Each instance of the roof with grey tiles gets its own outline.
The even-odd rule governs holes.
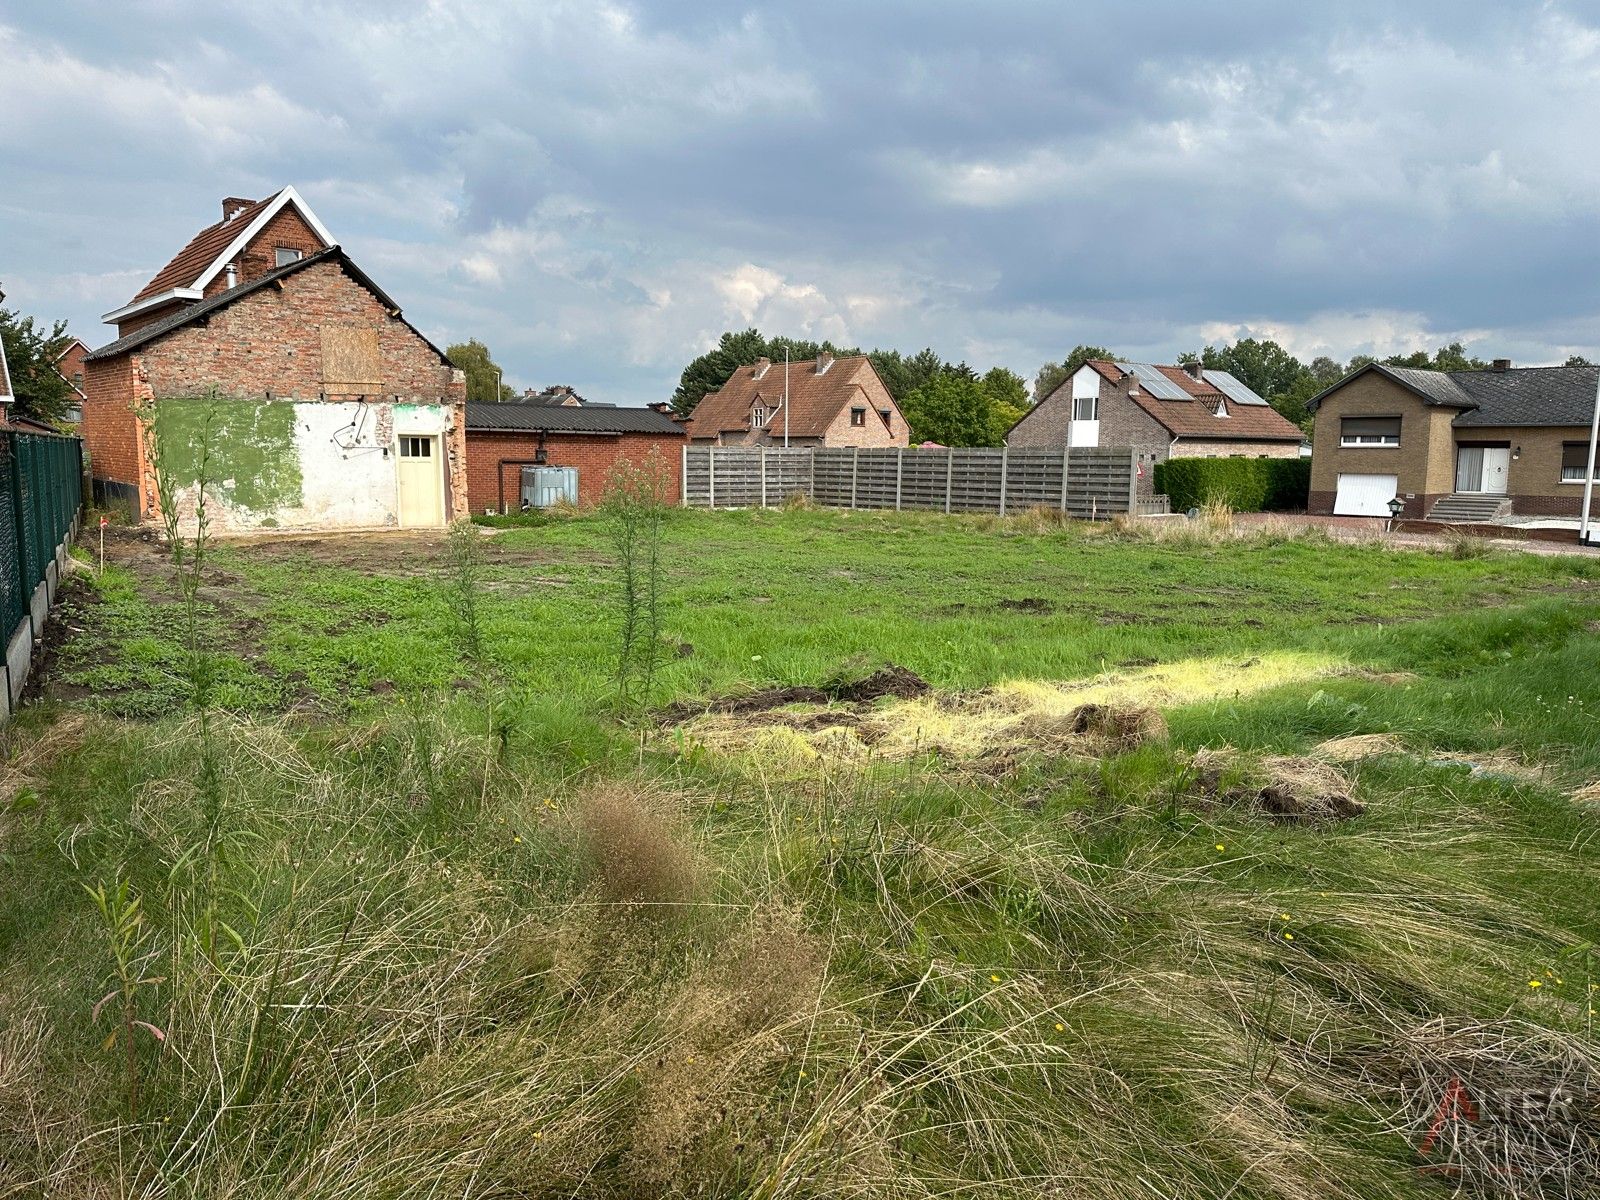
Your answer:
[[[1307,402],[1313,412],[1325,397],[1365,374],[1377,373],[1408,389],[1429,405],[1461,409],[1453,424],[1460,427],[1589,425],[1593,415],[1600,378],[1600,367],[1541,367],[1452,372],[1393,367],[1375,363],[1365,365]]]

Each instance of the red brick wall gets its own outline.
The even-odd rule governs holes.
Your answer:
[[[577,467],[580,505],[592,506],[600,501],[609,469],[621,458],[643,463],[656,448],[667,473],[667,501],[677,505],[681,492],[682,436],[649,434],[595,435],[549,434],[544,440],[549,466]],[[497,508],[500,498],[497,470],[503,479],[505,505],[514,512],[520,502],[520,466],[498,467],[504,459],[533,460],[540,443],[538,434],[467,432],[468,490],[471,513],[478,514]]]
[[[241,252],[234,261],[238,267],[237,283],[246,283],[276,269],[276,249],[280,247],[298,249],[307,257],[327,247],[304,221],[293,206],[289,205],[279,212]],[[205,295],[209,297],[227,289],[227,274],[224,269],[205,287]]]
[[[139,423],[134,411],[136,361],[134,355],[122,355],[110,360],[87,363],[85,367],[85,399],[79,432],[89,458],[91,478],[138,486],[143,476],[143,455]]]

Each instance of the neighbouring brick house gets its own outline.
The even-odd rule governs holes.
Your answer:
[[[54,364],[56,372],[73,388],[74,398],[66,414],[67,424],[75,424],[81,420],[82,405],[86,395],[85,390],[86,372],[85,361],[91,349],[75,336],[57,355]]]
[[[676,504],[681,490],[682,449],[687,434],[683,425],[657,410],[584,403],[468,403],[466,417],[469,500],[474,513],[518,511],[522,471],[524,467],[570,468],[576,472],[575,500],[583,506],[600,501],[608,474],[618,461],[648,462],[654,451],[664,468],[666,499]]]
[[[689,436],[695,445],[783,446],[798,447],[907,447],[910,427],[866,355],[837,358],[825,353],[812,360],[789,364],[786,378],[785,365],[763,358],[749,366],[740,366],[720,390],[706,394],[689,417]]]
[[[1578,517],[1600,367],[1513,368],[1504,358],[1484,371],[1443,372],[1368,364],[1310,400],[1315,417],[1310,512],[1389,517],[1388,501],[1400,496],[1405,517],[1473,522],[1508,515]],[[1591,514],[1600,515],[1599,490]]]
[[[1139,457],[1142,495],[1152,492],[1153,463],[1174,457],[1298,457],[1304,437],[1299,429],[1231,374],[1202,368],[1199,364],[1166,365],[1090,360],[1025,414],[1005,436],[1007,447],[1034,449],[1111,446],[1134,448]]]
[[[164,432],[171,412],[174,448],[197,445],[197,398],[214,393],[222,399],[211,419],[211,519],[217,529],[436,526],[467,512],[464,377],[330,237],[291,188],[266,201],[226,200],[223,221],[200,232],[129,304],[108,315],[122,336],[85,356],[85,409],[81,425],[98,502],[126,504],[141,520],[157,515],[158,497],[142,419],[159,399],[157,429]],[[181,506],[194,503],[182,456],[173,459]]]

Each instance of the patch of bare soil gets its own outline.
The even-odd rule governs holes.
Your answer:
[[[1026,597],[1018,599],[1008,599],[1000,601],[997,606],[1000,610],[1014,612],[1044,615],[1053,612],[1053,607],[1049,601],[1039,597]]]
[[[927,693],[931,687],[920,676],[906,668],[891,664],[861,679],[837,682],[824,687],[798,685],[766,689],[716,698],[703,703],[685,701],[676,703],[661,711],[661,719],[664,724],[672,725],[706,713],[741,715],[764,713],[790,705],[865,704],[885,698],[912,698]]]
[[[1326,823],[1354,818],[1365,812],[1365,805],[1353,797],[1351,782],[1339,768],[1321,759],[1274,755],[1254,763],[1225,750],[1200,750],[1193,755],[1190,762],[1196,792],[1203,803],[1244,808],[1286,823]]]

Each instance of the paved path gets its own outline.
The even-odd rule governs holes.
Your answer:
[[[1391,545],[1433,549],[1449,546],[1450,542],[1446,535],[1435,533],[1385,532],[1386,521],[1378,518],[1292,514],[1246,513],[1236,515],[1235,520],[1242,526],[1276,523],[1305,528],[1320,528],[1339,540],[1355,542],[1381,541]],[[1491,547],[1544,556],[1569,555],[1600,557],[1600,548],[1585,547],[1574,542],[1558,542],[1508,537],[1484,539]]]

